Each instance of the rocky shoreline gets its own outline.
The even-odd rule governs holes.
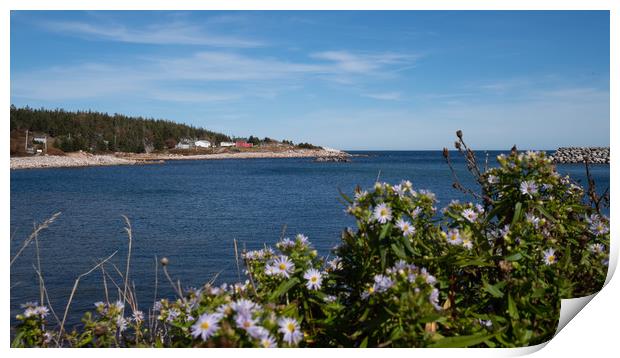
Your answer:
[[[252,151],[245,152],[190,155],[166,154],[149,154],[119,153],[103,155],[97,155],[86,153],[70,153],[64,156],[51,156],[15,157],[10,158],[10,169],[18,169],[51,168],[72,167],[102,166],[123,165],[134,165],[163,163],[169,160],[220,160],[224,159],[289,158],[345,158],[351,156],[348,153],[336,150],[314,149],[293,149],[282,151]]]
[[[551,157],[555,163],[585,163],[586,161],[591,164],[610,164],[610,147],[562,147],[557,149],[555,153]]]

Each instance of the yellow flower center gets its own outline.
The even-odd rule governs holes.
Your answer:
[[[295,330],[295,325],[291,322],[292,323],[288,323],[287,328],[290,332],[294,332]]]
[[[286,265],[284,263],[280,263],[279,265],[279,269],[281,270],[285,270],[286,269]]]
[[[548,261],[551,263],[555,262],[555,257],[554,255],[551,255],[548,257]]]
[[[318,279],[316,276],[312,276],[314,277],[311,277],[310,281],[314,283],[316,283]]]
[[[387,216],[387,209],[381,209],[380,214],[382,216]]]
[[[203,324],[202,322],[200,326],[201,328],[201,329],[205,330],[209,329],[210,325],[209,322],[203,322]]]
[[[243,324],[244,328],[249,328],[251,325],[252,324],[248,321],[245,321]]]

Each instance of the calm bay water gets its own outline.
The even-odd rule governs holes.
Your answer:
[[[217,282],[237,281],[233,240],[250,249],[274,244],[285,229],[285,235],[306,234],[322,255],[339,242],[340,231],[355,223],[344,213],[338,190],[351,194],[356,185],[370,188],[377,178],[390,183],[411,180],[416,189],[428,189],[437,194],[440,209],[452,199],[471,200],[451,187],[451,175],[439,151],[418,152],[363,152],[369,157],[357,157],[350,163],[315,163],[308,159],[253,159],[249,160],[173,161],[160,165],[22,170],[11,172],[11,252],[12,256],[32,230],[34,222],[40,222],[59,211],[63,212],[57,221],[39,235],[42,268],[52,305],[59,314],[63,311],[76,277],[92,267],[96,259],[101,259],[118,250],[111,262],[124,271],[127,242],[122,215],[127,215],[132,222],[133,242],[131,279],[135,282],[141,309],[148,310],[153,301],[156,257],[168,256],[171,275],[186,287],[199,286],[218,275]],[[20,311],[19,304],[39,299],[37,277],[33,267],[35,256],[32,246],[11,267],[11,318]],[[69,324],[78,323],[82,313],[104,297],[101,270],[82,279],[73,304]],[[591,168],[599,190],[609,187],[609,165],[601,165]],[[559,171],[585,183],[584,165],[559,165]],[[462,160],[453,155],[459,178],[466,183],[472,183]],[[160,270],[158,296],[172,296],[172,290],[162,279]],[[489,152],[491,165],[499,152]],[[108,271],[121,286],[118,276]]]

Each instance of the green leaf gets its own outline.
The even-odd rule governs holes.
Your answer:
[[[383,225],[381,231],[379,238],[381,240],[383,240],[387,235],[390,231],[392,227],[392,225],[388,223],[388,224]]]
[[[368,342],[368,336],[366,336],[362,342],[361,341],[360,348],[367,348]]]
[[[487,282],[483,280],[483,289],[494,297],[496,298],[500,298],[504,296],[504,294],[501,290],[501,289],[505,284],[505,282],[499,282],[501,283],[495,285],[491,285]]]
[[[558,221],[552,216],[541,206],[536,206],[536,209],[544,216],[552,222],[555,223]]]
[[[414,251],[409,240],[410,239],[402,235],[402,240],[404,244],[405,247],[410,254],[414,254]]]
[[[511,295],[508,295],[508,310],[509,316],[513,319],[518,319],[519,317],[518,311],[515,303]]]
[[[514,254],[509,256],[505,258],[508,261],[519,261],[524,256],[520,253],[516,253]]]
[[[384,247],[382,246],[380,246],[380,252],[381,266],[381,270],[385,270],[386,262],[386,251]]]
[[[298,278],[294,277],[290,279],[281,283],[272,293],[269,297],[269,300],[273,300],[283,295],[287,292],[298,283],[300,282]]]
[[[483,332],[477,334],[465,336],[448,337],[444,338],[429,346],[431,348],[451,348],[468,347],[476,345],[486,341],[494,337],[497,333],[489,334],[487,332]]]
[[[396,256],[402,259],[406,259],[407,257],[404,251],[399,246],[394,243],[392,243],[391,246],[392,250]]]
[[[522,212],[522,204],[521,202],[517,202],[515,206],[515,210],[513,218],[511,225],[511,227],[515,225],[517,223],[521,216]]]

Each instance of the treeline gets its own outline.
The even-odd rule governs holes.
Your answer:
[[[110,115],[106,113],[90,111],[66,111],[62,109],[51,110],[47,109],[17,108],[11,104],[10,115],[10,126],[11,132],[18,130],[27,130],[35,132],[42,132],[54,138],[54,146],[66,152],[82,150],[95,152],[116,151],[141,153],[146,151],[173,148],[180,139],[187,138],[206,139],[214,143],[232,140],[228,135],[166,120],[158,120],[140,117],[132,117],[119,114]]]

